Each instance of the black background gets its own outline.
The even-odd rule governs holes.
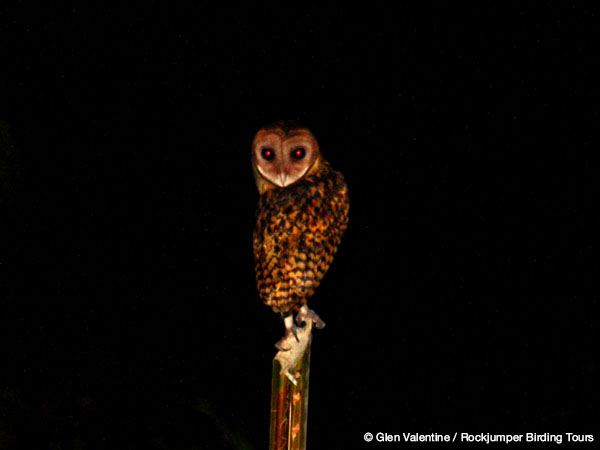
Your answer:
[[[310,304],[328,324],[314,336],[308,435],[310,448],[370,448],[362,439],[364,432],[598,433],[598,315],[591,282],[597,279],[597,247],[592,238],[598,228],[594,134],[599,119],[597,80],[590,69],[597,53],[592,26],[599,16],[593,11],[538,4],[535,9],[482,7],[458,11],[450,7],[347,10],[295,5],[218,10],[192,2],[164,5],[147,2],[134,8],[67,7],[45,11],[24,5],[2,13],[8,37],[2,44],[2,117],[9,124],[14,145],[10,163],[14,183],[2,202],[0,271],[1,295],[0,448],[128,449],[267,448],[271,363],[283,327],[280,319],[260,303],[255,287],[251,243],[257,194],[251,172],[249,149],[255,130],[279,118],[296,119],[313,130],[327,159],[347,177],[351,196],[350,225],[332,267]]]

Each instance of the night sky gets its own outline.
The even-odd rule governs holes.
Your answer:
[[[189,2],[166,5],[148,2],[135,8],[4,6],[1,49],[0,132],[0,449],[266,449],[268,443],[271,363],[284,323],[257,297],[251,239],[258,196],[251,171],[250,145],[256,130],[278,119],[295,119],[314,131],[326,159],[347,178],[351,200],[350,223],[332,267],[310,303],[328,325],[314,334],[311,369],[308,448],[371,448],[385,445],[363,442],[364,432],[576,433],[600,435],[597,418],[599,410],[598,285],[598,170],[591,164],[599,121],[597,77],[593,75],[595,11],[540,4],[533,10],[486,7],[458,11],[450,7],[345,10],[297,5],[224,10]]]

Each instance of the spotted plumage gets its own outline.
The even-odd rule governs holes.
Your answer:
[[[288,316],[302,307],[313,294],[332,262],[348,222],[349,200],[347,186],[341,173],[332,169],[328,162],[323,159],[316,140],[307,129],[280,122],[273,126],[260,130],[255,138],[253,146],[253,164],[256,182],[260,193],[254,237],[254,251],[258,291],[264,303],[283,316]]]

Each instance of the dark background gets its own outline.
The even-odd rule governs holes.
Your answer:
[[[591,166],[598,118],[597,79],[590,68],[597,54],[593,28],[597,12],[538,4],[533,10],[486,7],[459,11],[449,7],[347,10],[296,5],[218,10],[194,2],[165,6],[147,2],[129,10],[74,7],[39,9],[24,4],[3,12],[2,73],[1,100],[3,127],[0,280],[0,448],[123,449],[267,448],[271,363],[283,327],[280,319],[260,303],[255,287],[251,243],[257,195],[249,161],[250,143],[257,129],[279,118],[297,119],[315,132],[326,158],[347,177],[351,196],[350,225],[332,267],[310,304],[328,324],[314,336],[308,434],[310,448],[370,448],[362,439],[364,432],[598,433],[598,302],[591,285],[598,278],[596,170]]]

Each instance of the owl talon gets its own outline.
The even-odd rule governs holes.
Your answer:
[[[295,319],[297,324],[301,324],[305,325],[307,319],[311,320],[314,324],[316,328],[321,329],[325,327],[325,323],[314,311],[310,309],[304,304],[300,309]]]

